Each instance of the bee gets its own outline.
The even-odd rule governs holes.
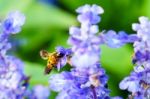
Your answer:
[[[41,55],[42,59],[47,60],[47,66],[45,68],[45,74],[49,74],[54,67],[56,67],[56,65],[57,65],[59,61],[64,55],[63,53],[53,52],[54,53],[49,53],[49,52],[45,50],[41,50],[40,53],[40,57]]]

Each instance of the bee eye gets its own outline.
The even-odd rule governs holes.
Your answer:
[[[48,52],[46,50],[42,50],[40,51],[40,55],[43,59],[47,59],[48,57]]]

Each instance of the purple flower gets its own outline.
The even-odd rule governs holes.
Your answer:
[[[134,71],[130,76],[125,78],[120,84],[120,88],[122,89],[126,89],[132,93],[129,97],[136,99],[146,99],[150,98],[150,91],[149,93],[150,87],[150,62],[149,64],[150,60],[150,44],[149,40],[150,36],[150,21],[145,17],[140,17],[139,19],[140,23],[136,23],[132,25],[133,31],[134,29],[137,33],[138,40],[134,42],[134,52],[133,63],[137,65],[134,69]]]
[[[5,62],[6,63],[7,63],[5,67],[1,66],[0,67],[2,70],[0,74],[0,84],[1,88],[3,88],[6,90],[4,91],[1,89],[1,91],[3,91],[4,96],[1,97],[7,97],[7,96],[13,99],[13,97],[15,98],[19,96],[21,97],[18,99],[22,99],[20,98],[23,97],[26,87],[27,86],[22,86],[22,84],[24,81],[25,76],[23,72],[23,66],[21,61],[13,57],[9,56],[7,56]]]
[[[50,89],[51,89],[57,92],[64,90],[66,88],[70,88],[68,87],[72,85],[70,85],[72,79],[72,75],[68,72],[63,72],[60,74],[55,74],[50,77],[49,81],[50,85]]]
[[[91,6],[87,4],[85,5],[80,7],[75,11],[78,13],[85,13],[90,11],[98,15],[99,14],[105,13],[104,12],[103,8],[102,8],[99,6],[94,4],[94,5]]]
[[[78,51],[82,53],[86,51],[89,51],[94,50],[99,51],[99,44],[101,43],[101,39],[100,41],[99,37],[96,36],[96,34],[98,31],[98,30],[97,26],[91,26],[91,29],[90,30],[86,30],[85,32],[84,28],[79,29],[78,27],[71,27],[70,30],[70,34],[71,36],[68,40],[68,42],[71,46],[72,44],[72,51]]]
[[[28,99],[48,99],[50,95],[50,91],[48,87],[47,86],[39,85],[35,85],[35,87],[34,85],[32,89],[27,89],[25,93],[24,97]],[[21,99],[22,99],[22,98],[21,97]]]
[[[74,56],[73,54],[71,61],[74,66],[79,67],[88,67],[95,64],[95,63],[99,61],[100,49],[99,45],[101,44],[101,40],[96,35],[94,32],[96,32],[99,30],[93,31],[95,30],[88,31],[84,31],[84,28],[78,29],[80,28],[72,27],[70,30],[71,37],[69,38],[68,42],[71,46],[72,44],[72,51],[74,52]],[[91,27],[93,27],[92,25]]]
[[[20,99],[22,99],[24,91],[24,89],[11,90],[2,86],[0,86],[0,99],[17,99],[15,98]]]
[[[71,61],[72,65],[78,68],[85,68],[89,67],[93,65],[99,61],[99,55],[96,53],[92,52],[88,52],[86,53],[82,53],[84,54],[79,53],[75,53],[73,57],[72,56]]]
[[[102,43],[97,34],[99,30],[97,25],[96,24],[100,21],[100,17],[98,15],[103,13],[103,9],[100,7],[96,5],[91,5],[93,6],[87,5],[81,7],[76,10],[79,14],[78,19],[80,23],[81,21],[81,28],[77,27],[71,27],[69,31],[70,35],[71,35],[69,39],[68,38],[68,42],[71,46],[72,44],[73,57],[72,55],[71,61],[72,65],[79,68],[84,68],[89,67],[96,64],[99,60],[100,52],[100,44]]]
[[[99,6],[95,5],[89,6],[91,5],[87,5],[80,7],[75,11],[78,13],[79,13],[78,19],[80,23],[81,22],[83,24],[98,24],[96,23],[100,22],[100,17],[98,15],[103,13],[105,11]]]
[[[5,33],[10,33],[14,34],[20,32],[21,30],[21,26],[24,24],[25,20],[25,16],[21,13],[17,11],[9,13],[6,19],[4,20],[3,25],[3,31],[7,32]]]
[[[71,27],[69,31],[70,35],[71,35],[68,41],[69,44],[72,45],[72,51],[78,53],[82,53],[82,54],[87,52],[87,54],[90,50],[90,52],[94,50],[95,50],[96,53],[99,53],[100,51],[99,45],[101,42],[101,41],[97,35],[97,34],[99,30],[97,25],[94,24],[96,24],[100,21],[100,17],[98,15],[103,13],[104,12],[102,8],[96,5],[91,5],[93,6],[87,5],[81,7],[76,10],[80,15],[79,14],[78,18],[81,23],[81,28],[77,27]],[[99,57],[99,54],[98,55]]]
[[[127,43],[132,43],[137,40],[138,40],[137,36],[133,34],[132,35],[128,35],[123,31],[118,32],[118,35],[115,31],[111,30],[107,31],[109,32],[103,33],[99,36],[103,39],[103,42],[110,47],[114,48],[118,48],[126,44]]]
[[[79,14],[78,16],[78,20],[81,24],[81,27],[71,27],[69,31],[70,35],[68,42],[72,47],[71,46],[71,51],[72,53],[70,58],[72,68],[70,72],[62,72],[59,74],[55,74],[51,75],[49,82],[50,84],[50,89],[55,91],[58,92],[58,97],[57,95],[56,99],[108,99],[112,98],[109,95],[110,91],[111,90],[107,89],[107,84],[108,78],[105,73],[105,70],[101,68],[100,63],[100,52],[101,54],[100,45],[104,43],[104,39],[107,39],[98,35],[99,29],[98,30],[98,25],[96,25],[100,20],[101,19],[98,15],[103,13],[104,12],[102,8],[96,5],[86,5],[81,7],[80,7],[76,10]],[[65,54],[65,50],[63,48],[59,47],[58,47],[56,51],[60,52]],[[123,34],[120,34],[118,38],[126,40],[127,35]],[[132,38],[128,39],[128,40],[132,41]]]
[[[126,77],[122,82],[121,80],[120,87],[120,88],[124,90],[126,89],[132,93],[132,97],[134,97],[136,99],[141,99],[138,97],[142,97],[142,99],[148,97],[149,97],[149,93],[150,87],[149,88],[150,80],[149,82],[150,76],[150,70],[148,70],[140,69],[140,71],[137,71],[137,70],[134,72],[128,77]],[[130,95],[129,97],[131,97]]]
[[[105,86],[107,82],[107,75],[106,77],[105,72],[101,67],[100,69],[98,64],[93,67],[94,68],[89,68],[85,69],[85,68],[81,70],[82,69],[72,69],[72,71],[70,72],[63,72],[59,74],[55,74],[50,77],[50,89],[55,91],[59,92],[59,96],[58,94],[57,99],[67,99],[65,98],[71,99],[71,97],[75,97],[73,99],[81,97],[88,98],[92,99],[91,98],[93,97],[92,89],[93,90],[97,93],[96,96],[96,97],[103,98],[108,96],[109,95],[109,91]],[[95,89],[94,87],[95,85]]]
[[[136,41],[134,44],[134,48],[135,54],[134,59],[136,60],[137,64],[140,64],[141,65],[146,62],[146,64],[148,64],[150,60],[150,49],[149,51],[150,47],[150,41],[149,43],[150,39],[150,32],[149,34],[150,30],[149,28],[150,26],[150,20],[149,22],[148,18],[144,17],[141,17],[139,18],[140,24],[136,23],[132,25],[133,30],[137,31],[137,35],[140,40]]]
[[[150,23],[149,19],[143,16],[139,18],[140,24],[136,23],[133,24],[132,27],[134,31],[138,31],[137,32],[138,37],[142,39],[142,40],[147,42],[148,41],[150,40],[150,36],[148,35],[150,35],[149,31],[150,31],[149,27],[150,29],[150,25],[149,21]]]
[[[11,44],[8,39],[11,34],[13,34],[18,33],[21,29],[21,27],[24,23],[25,19],[24,15],[17,11],[9,14],[8,16],[3,22],[1,27],[2,29],[0,32],[0,99],[21,99],[25,98],[34,99],[48,99],[49,93],[49,92],[48,88],[41,86],[35,86],[32,90],[34,91],[32,91],[28,89],[29,83],[29,77],[27,77],[24,73],[24,67],[22,61],[13,56],[8,55],[7,53],[10,48],[11,48]]]
[[[66,65],[68,61],[68,57],[70,57],[72,53],[71,49],[66,49],[60,46],[59,46],[57,47],[56,48],[56,52],[60,55],[61,59],[60,57],[58,64],[57,62],[57,66],[58,72],[60,69],[61,68]]]
[[[138,92],[140,88],[140,84],[138,83],[140,83],[140,79],[142,75],[139,75],[135,73],[133,73],[128,77],[124,78],[123,82],[122,80],[119,86],[121,90],[122,89],[125,90],[126,89],[131,92],[134,93]]]
[[[2,30],[0,36],[0,98],[3,99],[22,99],[22,97],[24,97],[27,87],[24,83],[26,83],[26,78],[27,78],[23,71],[23,63],[18,59],[13,56],[7,55],[7,51],[11,48],[11,44],[8,41],[8,39],[11,33],[15,33],[19,32],[20,28],[20,26],[22,26],[24,22],[25,18],[22,14],[18,12],[13,12],[15,13],[10,13],[6,19],[2,24]]]
[[[14,34],[12,33],[17,33],[21,30],[21,26],[23,25],[25,20],[25,16],[21,13],[17,11],[9,13],[7,17],[3,22],[1,28],[2,26],[2,30],[0,34],[0,43],[1,41],[0,46],[0,53],[4,55],[5,53],[6,55],[7,50],[11,48],[11,45],[8,41],[9,34],[11,33]]]
[[[48,99],[48,98],[50,95],[50,91],[47,87],[40,85],[36,85],[38,86],[34,86],[33,91],[33,96],[37,97],[34,99]]]

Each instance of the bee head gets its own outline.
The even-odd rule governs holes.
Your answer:
[[[41,58],[45,60],[48,59],[49,53],[45,50],[41,50],[40,53]]]

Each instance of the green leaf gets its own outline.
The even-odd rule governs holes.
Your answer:
[[[149,3],[150,4],[149,0],[59,0],[60,3],[66,8],[70,11],[75,12],[75,9],[86,4],[95,4],[99,5],[103,7],[105,12],[102,16],[102,20],[100,24],[101,29],[113,29],[119,31],[123,29],[130,33],[130,32],[132,33],[133,32],[131,28],[131,24],[137,20],[139,16],[147,15],[147,13],[150,13],[149,9],[150,9]]]
[[[54,27],[56,28],[57,26],[57,30],[59,28],[68,28],[69,25],[77,24],[76,23],[75,19],[74,21],[75,17],[74,16],[58,8],[51,5],[41,4],[43,3],[36,3],[38,2],[34,3],[28,7],[28,10],[27,8],[25,15],[26,13],[27,18],[25,27],[34,27],[38,29],[39,28],[50,28]]]
[[[110,90],[111,88],[111,95],[113,96],[124,95],[122,91],[119,88],[119,82],[126,76],[130,74],[131,70],[133,70],[132,60],[132,56],[133,52],[131,47],[129,45],[125,45],[125,46],[115,49],[117,48],[110,48],[106,46],[102,46],[101,49],[102,47],[101,60],[102,66],[105,70],[106,68],[106,72],[109,78],[108,84],[109,88]]]
[[[150,7],[150,0],[144,0],[144,4],[143,6],[144,8],[142,10],[144,14],[145,12],[145,14],[141,16],[145,16],[144,15],[149,17],[150,19],[150,9],[149,11]]]
[[[0,13],[1,11],[0,16],[3,16],[7,14],[11,11],[18,10],[23,11],[27,9],[32,2],[33,4],[33,0],[10,0],[12,1],[8,0],[0,0]]]
[[[60,28],[68,28],[68,26],[75,24],[76,24],[75,17],[73,15],[66,12],[62,10],[57,7],[50,5],[44,4],[35,0],[4,0],[0,0],[0,8],[1,16],[3,16],[10,12],[10,11],[19,10],[23,12],[25,14],[26,18],[26,23],[24,27],[24,28],[28,28],[35,27],[37,29],[42,28],[46,28],[57,27],[57,29]]]
[[[115,74],[118,75],[119,78],[121,78],[125,76],[126,75],[128,75],[131,70],[132,68],[133,70],[132,60],[132,56],[133,52],[129,46],[127,45],[120,48],[115,49],[117,48],[112,49],[114,48],[110,48],[106,46],[102,46],[102,48],[101,61],[105,69],[106,69],[110,72]]]

